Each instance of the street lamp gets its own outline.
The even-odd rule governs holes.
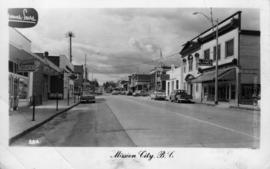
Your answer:
[[[194,12],[193,15],[197,15],[199,14],[203,16],[209,21],[211,22],[212,26],[212,30],[216,32],[216,57],[215,74],[215,99],[214,97],[215,104],[218,104],[218,26],[219,22],[218,24],[218,19],[216,19],[216,25],[214,25],[213,17],[212,12],[212,8],[210,8],[210,17],[205,14],[201,12]],[[214,30],[214,27],[216,27],[216,30]]]

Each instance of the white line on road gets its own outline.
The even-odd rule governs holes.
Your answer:
[[[255,136],[242,132],[237,130],[222,126],[218,124],[207,121],[192,117],[193,116],[188,116],[180,113],[180,112],[169,111],[169,112],[177,114],[179,116],[185,117],[185,118],[197,121],[203,123],[214,126],[220,128],[231,131],[232,132],[243,135],[254,138],[258,140],[259,140],[259,138]],[[150,107],[155,109],[160,110],[160,109],[150,105],[139,102],[136,102],[136,103],[141,105]],[[169,110],[166,110],[166,114],[168,111]],[[132,100],[136,100],[134,99],[129,99]]]

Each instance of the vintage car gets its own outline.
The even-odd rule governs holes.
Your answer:
[[[96,102],[95,97],[95,95],[89,91],[83,91],[80,97],[80,101],[81,103],[84,102],[88,102],[86,103],[90,102],[95,103]]]
[[[165,100],[166,99],[166,95],[165,92],[161,91],[153,91],[155,92],[151,93],[150,98],[154,100]]]
[[[172,92],[169,97],[169,100],[172,102],[191,102],[192,96],[188,94],[187,93],[185,90],[176,90],[172,91]]]

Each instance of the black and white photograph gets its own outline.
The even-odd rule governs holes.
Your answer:
[[[43,9],[39,10],[39,17],[30,16],[35,9],[9,9],[10,24],[17,22],[25,25],[27,21],[21,22],[18,16],[28,16],[37,22],[34,28],[17,28],[11,24],[9,31],[9,104],[10,112],[9,117],[11,146],[72,146],[109,147],[117,146],[132,147],[136,146],[161,147],[198,147],[239,148],[246,147],[259,148],[260,132],[260,19],[258,9],[229,9],[201,8],[145,9],[141,8],[133,9]]]
[[[264,106],[267,102],[266,91],[263,87],[264,78],[269,79],[267,72],[263,73],[262,66],[267,67],[262,51],[265,47],[265,37],[270,33],[264,31],[267,16],[260,7],[222,6],[204,6],[136,7],[93,7],[89,6],[79,7],[51,8],[27,4],[23,7],[14,5],[6,7],[6,41],[7,53],[4,70],[7,83],[3,91],[7,93],[3,103],[8,109],[6,115],[6,148],[1,146],[4,151],[0,156],[0,168],[46,168],[29,159],[27,155],[39,160],[37,153],[48,159],[54,159],[57,168],[91,168],[92,164],[99,164],[105,168],[126,169],[131,162],[133,168],[150,168],[151,163],[153,168],[166,167],[165,161],[172,161],[176,168],[181,155],[185,164],[183,168],[197,168],[201,166],[192,164],[192,156],[198,155],[200,162],[207,160],[207,168],[222,168],[221,163],[224,168],[248,169],[260,167],[268,169],[267,156],[263,155],[244,164],[248,158],[262,150],[264,137],[262,123],[266,123],[263,114],[268,112]],[[109,163],[100,164],[92,150]],[[239,150],[246,152],[242,158],[236,155]],[[215,162],[211,163],[210,154],[214,156]],[[54,168],[53,162],[47,165]],[[14,160],[19,163],[9,163]]]

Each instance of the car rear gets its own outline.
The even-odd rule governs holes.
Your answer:
[[[95,100],[95,95],[90,93],[91,92],[83,92],[80,98],[80,102],[88,102],[86,103],[91,102],[93,102],[94,104]]]

